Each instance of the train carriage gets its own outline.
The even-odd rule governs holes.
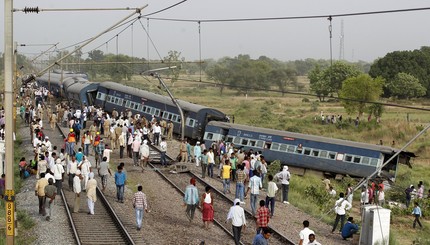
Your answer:
[[[279,160],[284,164],[291,166],[307,169],[311,169],[331,173],[336,173],[359,177],[366,177],[378,169],[381,165],[398,151],[398,149],[379,145],[375,145],[356,142],[289,132],[277,130],[254,127],[223,122],[210,122],[206,127],[204,138],[205,143],[208,148],[213,141],[223,140],[234,145],[238,148],[251,149],[255,151],[261,151],[267,161]],[[395,178],[398,165],[401,162],[409,164],[410,158],[414,156],[411,152],[401,152],[398,156],[391,161],[382,169],[381,174],[391,179]]]
[[[164,119],[167,121],[172,121],[174,125],[174,132],[179,135],[181,126],[181,118],[178,110],[170,97],[164,96],[112,82],[102,82],[99,86],[97,95],[95,101],[95,105],[102,107],[105,111],[112,112],[114,108],[118,111],[129,109],[135,114],[139,114],[149,120],[154,116],[158,119]],[[226,115],[220,111],[212,108],[203,106],[180,100],[178,102],[183,110],[185,119],[185,136],[191,139],[199,139],[203,135],[206,124],[212,120],[227,121]]]
[[[64,89],[65,93],[65,96],[69,102],[69,105],[75,108],[82,108],[86,105],[91,105],[94,103],[95,99],[98,89],[99,83],[90,82],[85,79],[81,77],[70,77],[65,80],[63,84]]]

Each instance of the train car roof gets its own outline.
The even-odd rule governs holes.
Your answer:
[[[95,90],[98,86],[98,83],[90,82],[85,79],[86,78],[78,77],[69,77],[71,78],[67,78],[67,80],[64,80],[64,87],[66,88],[67,92],[78,93],[79,93],[83,90],[94,88]]]
[[[399,151],[399,149],[381,145],[371,144],[346,140],[331,138],[327,137],[304,134],[298,133],[265,128],[243,125],[217,121],[212,121],[207,124],[223,128],[244,130],[254,132],[258,132],[271,135],[276,135],[285,137],[302,139],[319,142],[323,142],[333,144],[355,147],[372,150],[379,151],[385,153],[390,153]],[[406,154],[412,157],[416,157],[414,153],[405,151]]]
[[[72,74],[64,73],[63,75],[56,73],[45,73],[45,74],[41,76],[36,78],[36,81],[41,81],[48,82],[49,79],[51,81],[49,82],[56,83],[54,84],[60,83],[62,77],[63,77],[63,81],[64,83],[67,78],[76,77],[78,77],[84,79],[86,75],[84,74]]]
[[[140,89],[119,84],[114,82],[107,81],[100,83],[100,86],[106,88],[115,90],[132,95],[145,98],[162,103],[173,106],[175,106],[170,97],[157,94]],[[196,112],[203,109],[211,109],[219,112],[225,114],[215,109],[209,107],[196,104],[181,100],[177,100],[183,110],[192,111]]]

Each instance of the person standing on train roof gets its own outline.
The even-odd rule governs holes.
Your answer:
[[[275,175],[275,178],[279,180],[281,182],[282,186],[282,199],[284,204],[289,204],[288,198],[289,190],[289,184],[291,176],[290,172],[288,170],[288,166],[286,165],[284,165],[283,170]]]
[[[80,202],[81,184],[81,180],[82,178],[80,170],[76,170],[76,173],[73,179],[73,191],[75,194],[74,208],[73,212],[76,213],[78,213],[80,208]]]
[[[194,217],[195,210],[199,203],[199,194],[198,190],[195,185],[196,185],[196,181],[195,177],[190,179],[190,184],[186,187],[185,192],[184,199],[184,205],[186,205],[186,215],[191,223]]]
[[[200,145],[200,142],[198,141],[197,140],[196,145],[194,148],[194,157],[196,165],[197,168],[200,164],[200,157],[202,153]]]
[[[228,213],[226,222],[231,219],[232,224],[232,228],[235,244],[235,245],[239,245],[240,244],[240,240],[242,229],[245,230],[246,226],[246,220],[244,210],[240,205],[240,201],[239,199],[235,199],[232,207],[230,208]]]

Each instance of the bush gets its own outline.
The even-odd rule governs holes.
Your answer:
[[[307,103],[311,102],[310,101],[308,98],[304,98],[303,97],[302,102]]]
[[[311,111],[315,112],[318,111],[319,105],[319,101],[313,101],[311,104]]]

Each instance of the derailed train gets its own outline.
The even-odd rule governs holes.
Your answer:
[[[219,110],[179,100],[186,119],[185,126],[185,137],[196,140],[204,140],[207,147],[211,146],[212,142],[222,140],[239,148],[261,151],[267,161],[279,160],[284,164],[304,169],[311,169],[333,174],[342,174],[357,177],[365,177],[372,173],[399,150],[390,147],[309,135],[228,123],[228,117]],[[80,107],[86,104],[102,107],[105,111],[110,112],[115,108],[119,111],[128,109],[150,120],[154,114],[158,118],[162,118],[175,124],[175,133],[179,133],[181,119],[177,109],[169,97],[160,95],[112,82],[105,82],[97,83],[88,81],[84,75],[68,74],[62,76],[54,73],[49,75],[45,75],[36,79],[41,86],[49,87],[55,96],[66,98],[72,107]],[[380,174],[386,178],[395,179],[399,163],[404,163],[410,165],[410,159],[416,156],[412,153],[403,151],[382,169]]]
[[[109,113],[115,109],[119,111],[131,110],[133,114],[139,114],[149,120],[154,116],[168,121],[172,121],[174,125],[174,133],[180,134],[181,117],[178,110],[172,101],[170,97],[160,95],[135,88],[112,82],[91,82],[86,79],[84,75],[78,75],[74,76],[70,74],[61,76],[61,74],[51,73],[35,78],[39,85],[49,88],[55,96],[67,99],[71,107],[81,108],[85,105],[94,105],[102,108]],[[220,111],[212,108],[188,102],[179,99],[178,101],[184,113],[185,120],[185,131],[184,136],[190,139],[198,139],[203,135],[206,124],[210,121],[227,121],[228,119],[226,115]]]

